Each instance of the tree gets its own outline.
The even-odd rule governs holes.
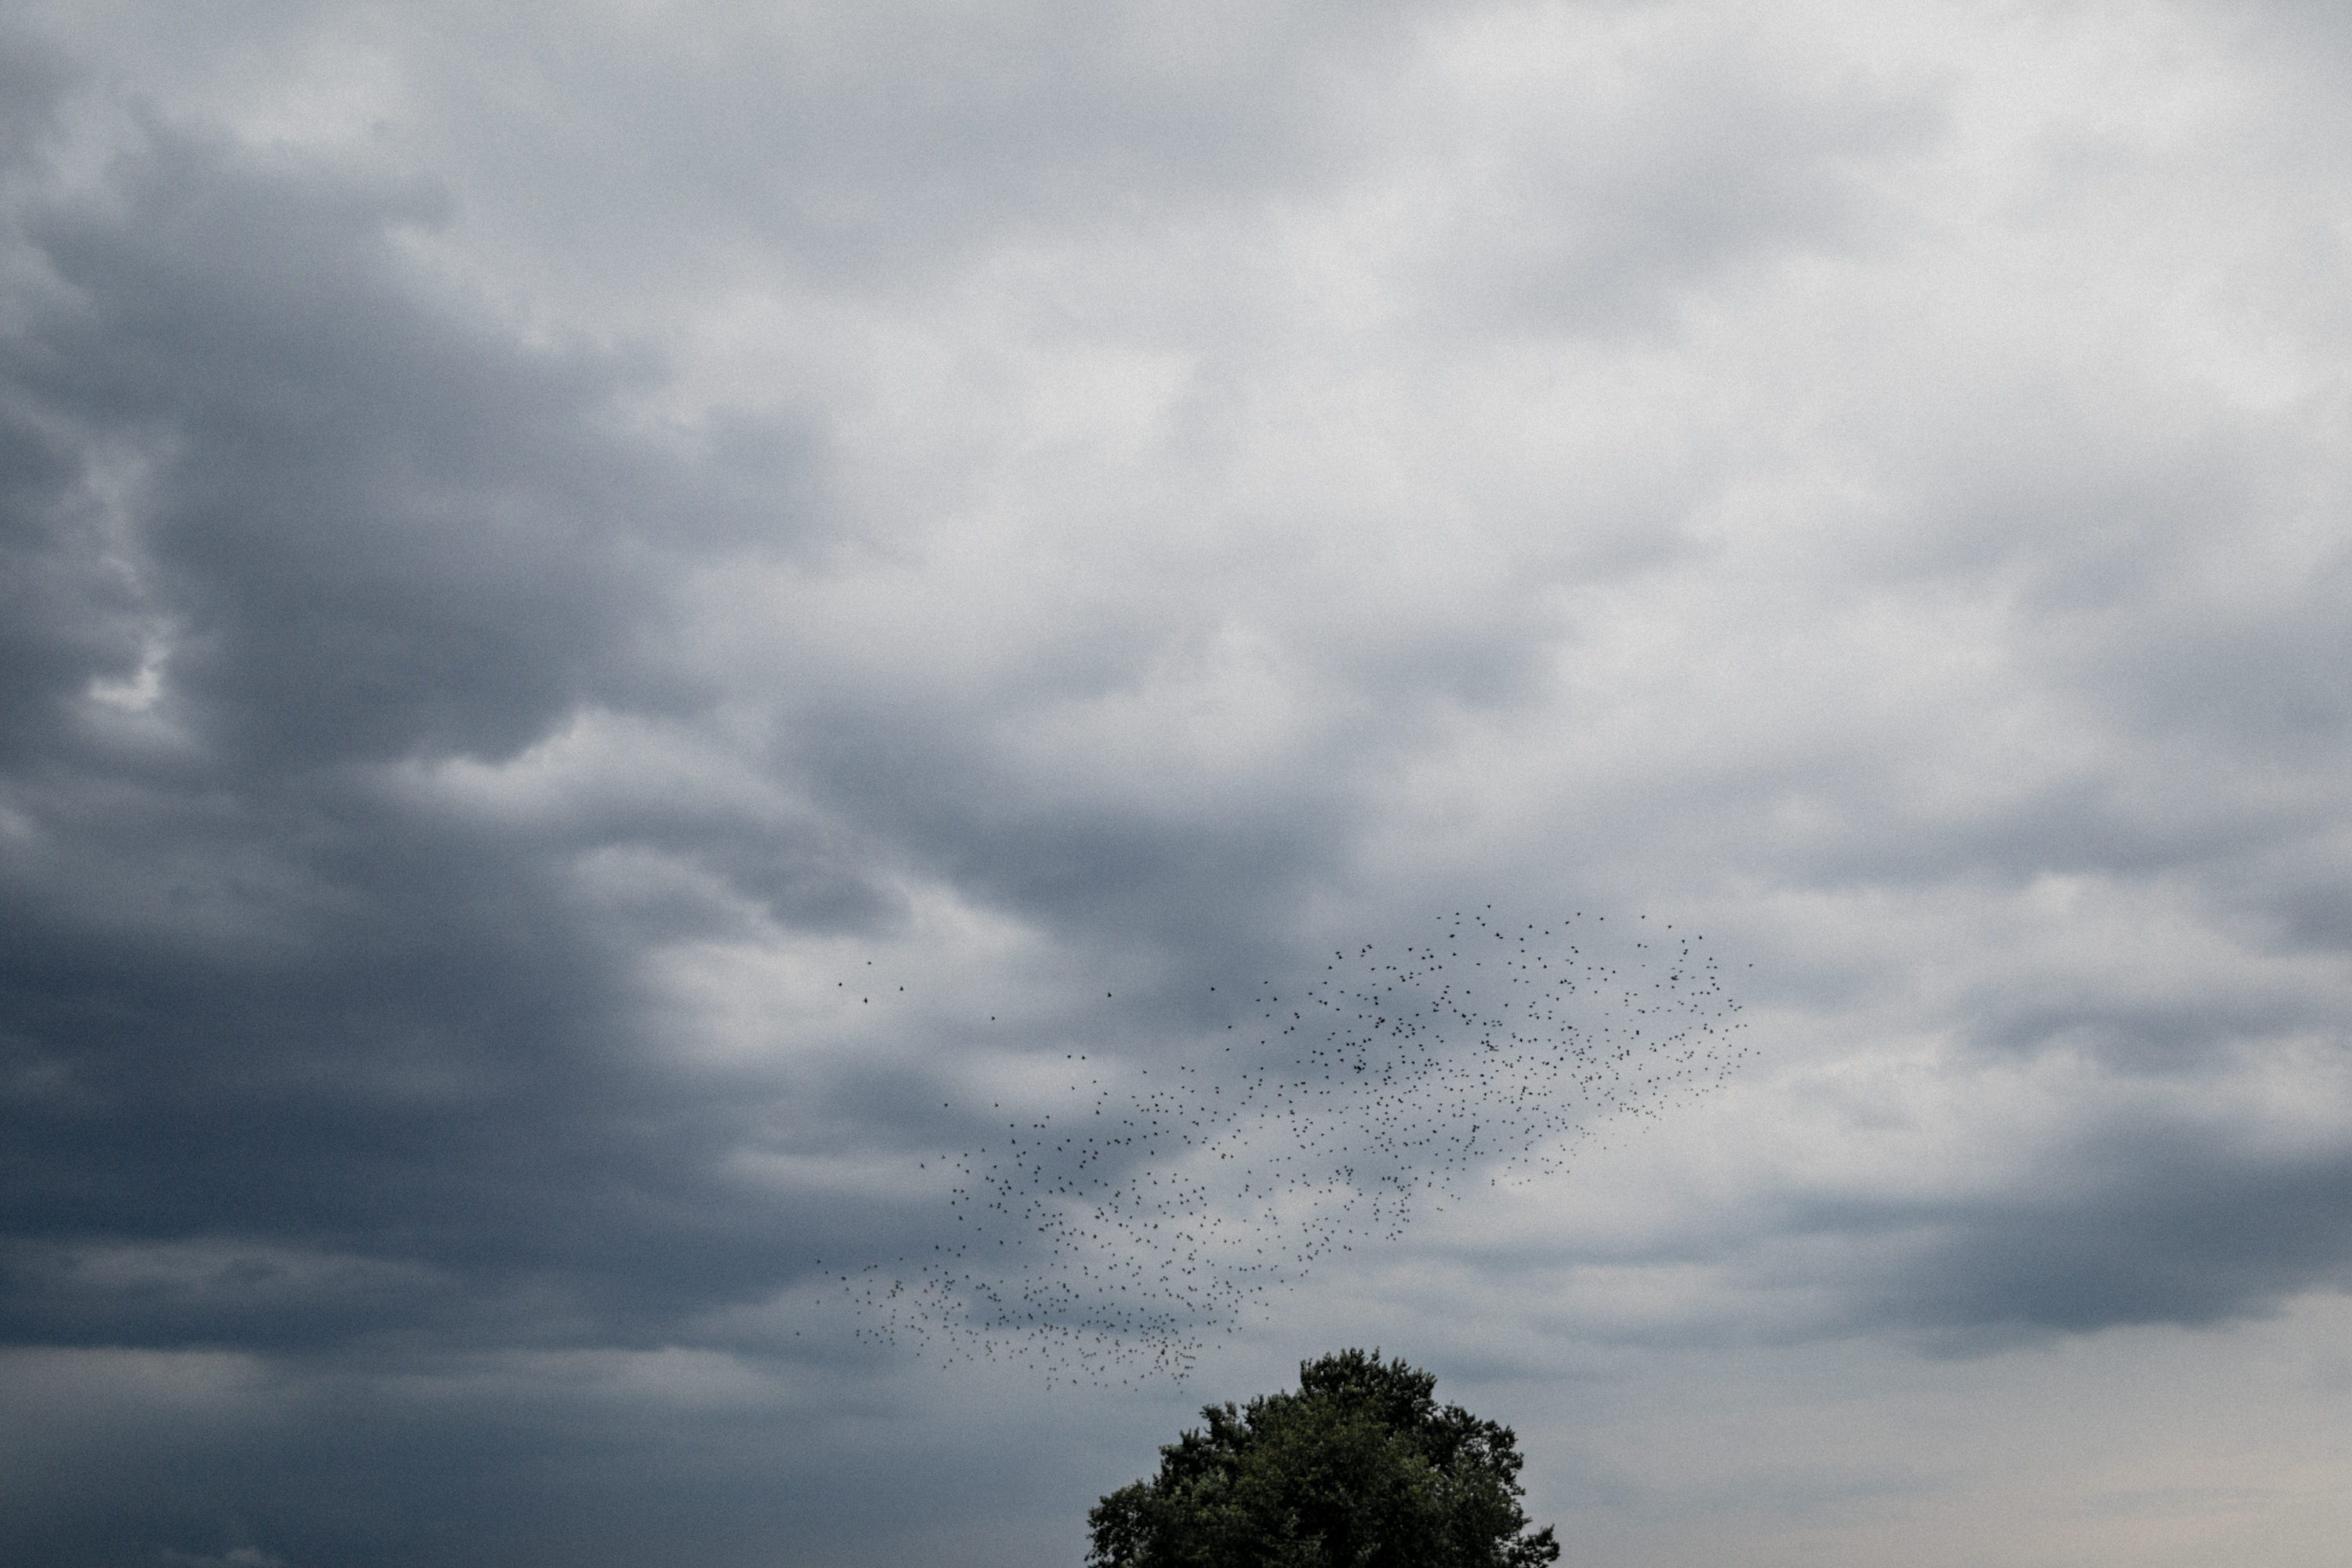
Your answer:
[[[1523,1464],[1512,1429],[1433,1400],[1435,1375],[1352,1348],[1301,1364],[1299,1390],[1202,1408],[1207,1426],[1162,1448],[1159,1474],[1107,1494],[1087,1517],[1093,1539],[1087,1563],[1105,1568],[1535,1568],[1559,1556],[1550,1526],[1528,1534],[1518,1475]]]

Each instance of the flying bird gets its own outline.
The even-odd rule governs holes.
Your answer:
[[[1657,1117],[1670,1102],[1717,1085],[1748,1054],[1736,1040],[1738,1009],[1697,935],[1597,916],[1508,925],[1487,910],[1454,912],[1420,941],[1340,949],[1294,982],[1262,981],[1246,1001],[1250,1049],[1218,1048],[1130,1068],[1087,1052],[1065,1111],[1015,1115],[992,1142],[944,1155],[946,1221],[932,1255],[836,1277],[863,1320],[858,1335],[947,1364],[964,1359],[1028,1363],[1055,1380],[1131,1383],[1152,1373],[1183,1378],[1212,1333],[1231,1332],[1274,1291],[1301,1280],[1321,1259],[1400,1241],[1416,1220],[1475,1184],[1542,1180],[1564,1172],[1578,1145],[1616,1116]]]

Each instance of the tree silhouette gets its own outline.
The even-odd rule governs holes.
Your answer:
[[[1549,1526],[1528,1534],[1517,1477],[1523,1464],[1512,1429],[1433,1400],[1434,1374],[1351,1348],[1301,1364],[1299,1390],[1203,1408],[1207,1426],[1162,1448],[1159,1474],[1106,1495],[1089,1515],[1092,1542],[1087,1562],[1101,1568],[1531,1568],[1556,1561],[1559,1552]]]

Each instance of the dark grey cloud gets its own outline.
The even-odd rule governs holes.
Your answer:
[[[268,161],[151,123],[116,158],[100,192],[31,198],[19,210],[19,258],[47,274],[19,293],[5,363],[24,463],[11,466],[13,583],[40,612],[13,622],[10,805],[23,826],[8,881],[12,1334],[37,1342],[293,1345],[390,1331],[563,1337],[656,1321],[778,1267],[714,1236],[699,1160],[643,1096],[669,1097],[626,1060],[632,1003],[610,942],[563,889],[563,855],[629,825],[589,821],[572,844],[506,840],[401,803],[377,768],[394,759],[510,758],[588,703],[692,702],[643,652],[677,563],[741,521],[614,408],[643,367],[582,348],[535,349],[404,258],[395,231],[444,215],[442,198]],[[808,850],[772,840],[740,859],[741,881],[777,904],[806,897]],[[134,688],[144,660],[154,689],[112,707],[89,696],[93,680]],[[708,843],[740,832],[669,812],[667,832]],[[802,521],[785,512],[768,523],[785,548]]]
[[[1860,1321],[1905,1329],[1949,1352],[1980,1352],[2023,1336],[2087,1332],[2130,1324],[2210,1325],[2276,1311],[2286,1298],[2315,1289],[2342,1289],[2351,1266],[2343,1200],[2352,1167],[2344,1150],[2247,1147],[2240,1131],[2189,1121],[2116,1119],[2074,1141],[2000,1194],[1961,1202],[1826,1205],[1801,1215],[1804,1229],[1896,1237],[1883,1274],[1859,1296]]]
[[[87,463],[110,444],[148,470],[136,565],[152,585],[143,605],[170,644],[171,689],[210,750],[241,752],[272,771],[432,752],[509,756],[601,687],[645,603],[627,577],[648,542],[640,521],[657,493],[597,416],[622,384],[619,368],[583,353],[531,356],[404,279],[387,231],[445,216],[432,192],[367,190],[333,177],[238,166],[233,156],[158,130],[110,184],[110,213],[58,205],[28,215],[27,237],[65,295],[30,326],[12,356],[19,395],[79,435]]]
[[[1071,1537],[1062,1520],[1035,1518],[1022,1499],[1045,1492],[1066,1512],[1120,1482],[1129,1457],[1089,1448],[1097,1431],[1008,1389],[997,1411],[933,1409],[913,1450],[876,1428],[914,1406],[906,1394],[867,1391],[844,1410],[839,1389],[779,1389],[745,1379],[715,1358],[681,1369],[654,1356],[629,1367],[477,1360],[406,1364],[400,1377],[371,1380],[360,1367],[284,1364],[265,1387],[212,1388],[125,1431],[64,1402],[70,1394],[102,1404],[114,1393],[100,1377],[63,1388],[18,1365],[15,1385],[47,1421],[40,1439],[11,1445],[26,1463],[7,1486],[11,1550],[49,1561],[156,1563],[167,1552],[256,1568],[239,1552],[331,1568],[389,1561],[482,1565],[519,1563],[761,1564],[779,1558],[879,1565],[914,1542],[942,1553],[964,1549],[1012,1560],[1065,1555]],[[909,1463],[923,1476],[887,1520],[838,1503],[903,1483]],[[1154,1404],[1156,1424],[1171,1426],[1193,1412],[1181,1397]],[[1020,1445],[1001,1442],[1007,1421],[1027,1429]],[[779,1422],[778,1396],[799,1415]]]
[[[43,644],[13,799],[32,831],[12,884],[8,1037],[15,1054],[7,1323],[21,1342],[296,1349],[420,1335],[434,1342],[659,1342],[700,1311],[768,1293],[877,1221],[851,1197],[821,1213],[745,1195],[715,1169],[760,1111],[648,1059],[635,945],[729,924],[704,892],[593,907],[576,889],[581,857],[620,852],[688,865],[786,923],[858,925],[891,916],[854,847],[860,833],[1050,927],[1178,944],[1224,927],[1226,962],[1251,942],[1248,887],[1292,882],[1331,852],[1341,822],[1299,837],[1318,801],[1272,800],[1258,834],[1106,804],[1074,813],[986,776],[982,736],[925,737],[924,717],[812,725],[782,763],[816,775],[816,807],[785,827],[742,808],[638,795],[590,805],[543,833],[506,833],[404,795],[390,766],[506,763],[587,710],[692,716],[710,692],[664,668],[657,647],[670,584],[731,551],[790,556],[809,520],[781,511],[759,533],[731,492],[626,422],[618,402],[651,372],[626,354],[531,345],[403,253],[400,230],[447,221],[446,197],[268,160],[152,121],[139,126],[96,193],[34,199],[21,214],[23,249],[49,273],[8,353],[16,404],[47,437],[16,516],[37,574],[93,584]],[[848,1083],[836,1117],[887,1142],[907,1135]],[[89,635],[91,597],[129,628],[73,659]],[[94,702],[93,680],[134,689],[144,660],[152,692]]]

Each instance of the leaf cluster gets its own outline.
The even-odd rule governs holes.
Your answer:
[[[1106,1495],[1089,1515],[1092,1542],[1087,1562],[1098,1568],[1538,1568],[1559,1556],[1550,1527],[1528,1534],[1518,1478],[1523,1464],[1512,1429],[1433,1400],[1435,1375],[1352,1348],[1301,1364],[1299,1389],[1202,1409],[1206,1424],[1162,1448],[1159,1474]]]

